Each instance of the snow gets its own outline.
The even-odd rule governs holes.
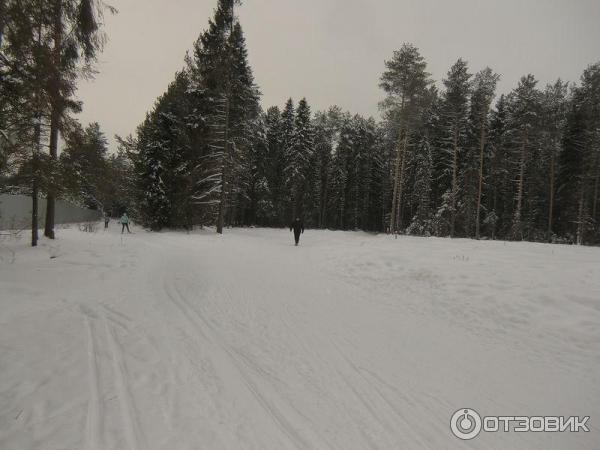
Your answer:
[[[37,250],[27,247],[26,238],[0,240],[0,449],[362,449],[366,448],[455,449],[599,449],[598,423],[600,419],[600,249],[570,246],[385,236],[355,232],[305,231],[297,248],[288,230],[234,229],[219,237],[211,230],[189,234],[178,232],[149,233],[134,227],[135,233],[122,235],[114,222],[108,232],[83,233],[76,227],[59,230],[56,242],[43,240]],[[460,441],[450,433],[450,415],[463,406],[473,408],[483,415],[590,415],[590,433],[482,433],[472,441]]]

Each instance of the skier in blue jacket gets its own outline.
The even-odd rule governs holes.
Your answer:
[[[121,225],[122,223],[122,235],[124,232],[125,228],[127,228],[128,233],[132,233],[131,232],[129,228],[129,218],[125,212],[121,217],[120,220]]]

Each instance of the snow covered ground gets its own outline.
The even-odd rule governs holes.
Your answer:
[[[525,449],[600,449],[600,248],[425,238],[376,236],[355,232],[306,231],[297,249],[288,230],[227,230],[223,237],[204,231],[190,235],[177,232],[149,233],[134,227],[135,234],[121,236],[114,223],[109,232],[84,233],[75,227],[58,231],[58,241],[44,241],[39,249],[28,248],[26,240],[0,240],[0,449],[175,449]],[[590,415],[590,433],[482,433],[472,441],[462,441],[450,434],[450,416],[461,407],[475,408],[481,415]]]

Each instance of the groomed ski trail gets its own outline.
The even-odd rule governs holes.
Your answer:
[[[563,414],[600,415],[600,359],[592,348],[599,343],[600,254],[597,249],[399,237],[307,230],[298,248],[285,230],[229,230],[221,237],[207,231],[188,234],[179,232],[120,234],[116,227],[106,232],[86,233],[64,229],[46,253],[17,246],[15,263],[2,262],[0,282],[10,298],[1,300],[0,339],[3,356],[0,366],[0,448],[38,449],[83,448],[87,450],[298,449],[451,449],[459,446],[472,449],[597,449],[599,440],[595,434],[486,433],[469,442],[458,441],[450,432],[449,419],[458,408],[472,407],[484,414]],[[563,267],[565,260],[577,265],[577,270]]]

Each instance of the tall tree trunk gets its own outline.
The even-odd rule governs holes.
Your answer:
[[[528,133],[526,128],[523,133],[520,156],[520,163],[518,183],[517,187],[516,204],[513,220],[513,239],[522,239],[522,231],[521,220],[524,184],[526,157],[528,138]]]
[[[450,233],[450,237],[454,237],[455,232],[456,214],[456,199],[458,191],[458,124],[455,124],[453,140],[453,167],[452,184],[451,207],[451,216]]]
[[[0,48],[1,48],[3,40],[5,23],[6,11],[6,0],[0,0]]]
[[[548,223],[547,238],[548,242],[552,242],[552,234],[554,206],[555,180],[555,149],[553,145],[550,164],[550,172],[549,201]]]
[[[227,211],[225,225],[227,228],[231,228],[237,225],[237,206],[238,202],[233,193],[233,175],[227,184],[229,188],[228,192],[225,199],[229,199],[227,203]]]
[[[485,121],[487,114],[487,107],[484,112],[482,112],[481,122],[480,137],[480,155],[479,174],[478,193],[477,197],[476,216],[476,239],[480,239],[480,216],[481,204],[483,181],[484,154],[485,142],[486,138],[485,133]]]
[[[584,239],[585,224],[586,220],[585,215],[585,206],[584,208],[585,200],[585,182],[582,178],[581,184],[579,204],[578,213],[578,220],[577,235],[576,237],[578,245],[583,245]]]
[[[292,218],[290,219],[294,220],[298,215],[299,195],[300,189],[301,188],[296,185],[292,188]]]
[[[54,228],[55,222],[55,213],[56,191],[55,180],[54,178],[56,169],[55,164],[57,160],[59,128],[59,108],[53,106],[51,111],[50,132],[50,145],[49,149],[51,166],[50,170],[51,172],[48,184],[47,202],[46,209],[45,228],[44,235],[51,239],[55,238]]]
[[[395,231],[396,235],[401,230],[402,224],[402,202],[405,170],[407,155],[407,144],[409,131],[407,128],[404,132],[404,137],[402,142],[402,146],[401,163],[399,180],[398,193],[398,202],[396,214],[397,214],[396,221],[396,229]]]
[[[217,233],[222,235],[227,205],[228,183],[231,169],[229,137],[230,131],[230,108],[231,86],[231,66],[232,62],[230,46],[227,44],[227,58],[225,78],[226,82],[225,97],[225,118],[224,141],[221,187],[218,210],[217,225]],[[231,9],[229,25],[229,37],[233,31],[234,13],[234,1],[231,0],[229,5]]]
[[[340,229],[344,230],[344,219],[345,213],[346,195],[346,191],[345,187],[344,187],[340,204]]]
[[[594,221],[594,223],[598,224],[597,215],[597,210],[598,212],[597,206],[598,206],[600,186],[600,174],[597,174],[595,179],[594,192],[593,202],[592,213],[592,217]]]
[[[326,228],[326,208],[328,193],[328,178],[326,173],[323,179],[323,183],[321,191],[322,192],[321,197],[321,202],[319,214],[319,228]]]
[[[397,143],[396,150],[396,154],[394,174],[393,183],[393,190],[392,203],[390,215],[390,232],[395,234],[396,226],[396,215],[398,192],[400,174],[400,170],[402,154],[402,149],[403,131],[401,130]]]
[[[33,247],[37,246],[38,240],[39,215],[38,213],[39,209],[38,205],[39,189],[39,157],[41,141],[41,118],[38,112],[38,114],[34,132],[34,145],[32,161],[32,202],[31,245]]]
[[[50,126],[50,135],[49,150],[51,166],[51,174],[48,186],[46,216],[44,233],[47,238],[54,239],[56,188],[54,176],[56,162],[58,154],[58,144],[60,120],[62,114],[63,104],[61,96],[61,55],[63,34],[62,13],[62,2],[59,1],[54,12],[53,35],[54,45],[52,57],[52,75],[50,83],[50,99],[51,103]]]
[[[228,189],[229,163],[229,98],[229,93],[226,94],[225,109],[225,125],[224,132],[223,161],[221,169],[221,187],[218,210],[217,225],[217,233],[222,235],[223,231],[226,209],[227,193]]]
[[[400,170],[402,155],[402,143],[404,138],[403,133],[405,133],[403,116],[405,107],[405,98],[402,94],[400,110],[400,123],[398,139],[394,172],[392,204],[390,215],[390,233],[396,233],[397,223],[396,216],[397,218],[398,194],[399,186]]]
[[[599,227],[597,215],[598,211],[598,205],[600,190],[600,148],[596,152],[595,176],[594,187],[593,203],[592,208],[592,219],[596,225],[596,230]]]
[[[354,175],[354,203],[353,219],[354,223],[353,226],[354,230],[358,229],[359,205],[359,191],[358,174],[359,172],[358,167],[358,163],[355,162]]]
[[[35,174],[34,176],[32,186],[32,223],[32,227],[31,246],[36,247],[38,243],[38,189],[38,185],[37,180]],[[34,167],[36,164],[34,160]]]
[[[39,168],[39,156],[41,152],[41,123],[42,119],[41,88],[39,77],[36,70],[36,90],[35,101],[37,110],[36,113],[36,122],[34,130],[34,145],[32,151],[32,191],[31,244],[32,247],[36,247],[38,243],[39,213],[39,181],[40,177]],[[41,43],[41,38],[42,28],[41,17],[37,25],[37,44]]]

